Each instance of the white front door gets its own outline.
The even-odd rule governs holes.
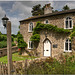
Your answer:
[[[44,56],[51,56],[51,44],[49,40],[45,40],[44,43]]]

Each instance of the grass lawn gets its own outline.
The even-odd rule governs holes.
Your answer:
[[[12,54],[12,60],[14,61],[18,61],[28,59],[32,59],[36,57],[25,56],[19,55],[17,54],[19,53],[16,53]],[[7,56],[3,56],[5,57],[0,57],[0,62],[7,63]]]

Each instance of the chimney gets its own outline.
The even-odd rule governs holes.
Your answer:
[[[47,14],[52,13],[52,9],[50,5],[52,5],[50,3],[48,4],[46,4],[44,10],[44,14]]]

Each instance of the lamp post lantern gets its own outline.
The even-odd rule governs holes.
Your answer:
[[[6,17],[6,15],[2,18],[3,26],[6,27],[7,25],[7,23],[9,19]]]
[[[9,20],[6,16],[6,14],[2,19],[3,25],[5,29],[6,27],[7,31],[7,53],[8,65],[8,75],[12,74],[11,73],[12,67],[12,57],[11,44],[11,22],[7,20]]]

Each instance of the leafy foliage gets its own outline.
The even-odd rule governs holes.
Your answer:
[[[0,35],[0,41],[7,41],[7,36],[3,35]]]
[[[0,41],[7,41],[7,35],[1,34],[0,37]],[[14,41],[14,37],[12,35],[11,37],[12,43]]]
[[[45,13],[43,11],[40,4],[33,6],[32,11],[31,11],[33,16],[42,15]]]
[[[44,10],[45,6],[41,7],[41,4],[39,4],[34,6],[33,7],[31,12],[32,14],[32,16],[43,15],[44,15]],[[51,7],[52,9],[54,8],[52,7]],[[53,12],[55,12],[54,9]]]
[[[69,10],[70,9],[68,5],[65,5],[63,8],[63,10]]]
[[[74,25],[72,31],[70,35],[70,39],[72,39],[75,35],[75,27]]]
[[[1,35],[2,35],[1,31],[0,34]]]
[[[39,22],[37,22],[36,26],[33,30],[33,35],[31,36],[31,40],[34,41],[35,41],[39,42],[40,40],[40,35],[39,34],[40,30],[46,30],[53,31],[59,33],[71,33],[71,31],[67,29],[68,30],[66,30],[62,28],[58,28],[58,27],[51,24],[43,24]]]
[[[38,43],[40,39],[40,35],[39,34],[35,34],[31,37],[31,41],[36,42],[37,41]]]
[[[27,74],[44,74],[42,75],[47,74],[75,74],[75,65],[74,67],[75,64],[75,59],[74,58],[75,56],[71,56],[70,58],[69,55],[66,59],[66,57],[62,59],[64,63],[61,63],[55,59],[50,58],[50,57],[44,61],[41,60],[36,62],[33,62],[33,64],[30,64],[29,68],[27,70]],[[66,60],[67,61],[64,60],[65,58]],[[73,59],[74,61],[72,61]]]
[[[0,44],[0,48],[4,48],[7,47],[7,41],[1,41]],[[12,44],[11,42],[12,46],[16,46],[16,45],[13,41]]]
[[[27,46],[26,42],[24,42],[22,34],[21,35],[19,31],[17,37],[18,46],[19,48],[23,48],[27,47]]]

